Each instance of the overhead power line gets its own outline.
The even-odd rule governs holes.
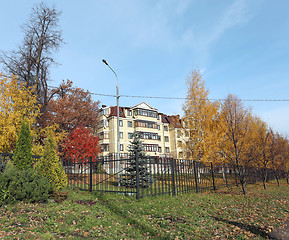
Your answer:
[[[158,96],[149,96],[131,95],[120,95],[120,97],[131,98],[141,98],[152,99],[156,99],[175,100],[186,100],[189,98],[183,97],[176,97]],[[242,101],[251,102],[289,102],[289,99],[241,99]],[[110,97],[117,97],[116,95],[110,94],[96,93],[90,92],[91,95],[101,96]],[[218,99],[208,98],[208,100],[215,101],[223,101],[227,99]],[[50,89],[52,88],[56,88],[58,87],[48,86]]]
[[[120,95],[120,97],[133,98],[145,98],[150,99],[148,98],[156,99],[160,99],[177,100],[186,100],[189,98],[183,97],[174,97],[156,96],[143,96],[125,95]],[[283,101],[285,102],[289,101],[289,99],[240,99],[243,101],[267,102],[279,102]],[[91,93],[93,95],[107,96],[116,97],[116,95],[109,95],[105,94]],[[227,99],[216,99],[208,98],[208,100],[217,101],[223,101]]]

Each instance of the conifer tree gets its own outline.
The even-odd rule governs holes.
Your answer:
[[[67,177],[65,173],[64,169],[59,158],[57,154],[56,147],[55,137],[52,132],[48,132],[48,137],[45,143],[43,154],[43,155],[40,160],[36,165],[37,170],[41,172],[43,176],[47,177],[48,181],[53,185],[55,191],[66,186],[67,182]]]
[[[142,188],[146,188],[153,183],[153,178],[151,174],[147,165],[147,157],[143,149],[142,141],[140,140],[139,136],[135,131],[133,134],[133,139],[130,143],[129,148],[129,153],[134,157],[131,157],[128,161],[128,168],[126,168],[127,174],[127,178],[122,180],[120,184],[127,187],[135,188],[137,184],[137,172],[136,157],[138,157],[139,179],[139,186]]]
[[[19,170],[26,170],[30,168],[32,168],[33,163],[32,159],[31,144],[31,137],[29,125],[27,122],[23,121],[21,127],[18,139],[16,145],[15,153],[14,154],[13,159],[14,163]]]

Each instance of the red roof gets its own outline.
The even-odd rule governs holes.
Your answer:
[[[167,115],[163,114],[161,116],[162,123],[168,123],[169,125],[170,122]]]
[[[117,106],[112,106],[114,107],[110,107],[110,113],[109,117],[113,116],[117,116]],[[122,107],[119,107],[119,116],[125,118],[124,111]]]

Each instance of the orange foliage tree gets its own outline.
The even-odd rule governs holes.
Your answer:
[[[233,167],[238,176],[240,182],[242,186],[243,192],[246,195],[245,184],[245,171],[250,163],[248,156],[249,145],[248,145],[251,127],[251,112],[247,109],[245,109],[240,99],[233,95],[229,95],[221,105],[220,119],[221,123],[221,132],[223,133],[222,142],[219,144],[220,152],[227,163],[232,167]]]
[[[68,80],[62,83],[59,88],[52,90],[51,95],[50,93],[51,98],[47,106],[47,111],[43,117],[44,125],[50,125],[57,124],[60,130],[65,131],[71,132],[76,126],[83,126],[88,127],[94,129],[97,127],[98,116],[99,102],[93,101],[89,92],[82,89],[73,87],[73,82]]]

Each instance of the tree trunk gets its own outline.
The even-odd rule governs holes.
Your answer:
[[[246,195],[246,191],[245,184],[244,180],[240,180],[242,188],[243,194]]]
[[[263,184],[265,191],[267,189],[266,185],[267,179],[267,169],[265,169],[265,171],[263,180]]]
[[[280,184],[279,179],[277,175],[278,174],[275,175],[278,187],[280,187]]]

